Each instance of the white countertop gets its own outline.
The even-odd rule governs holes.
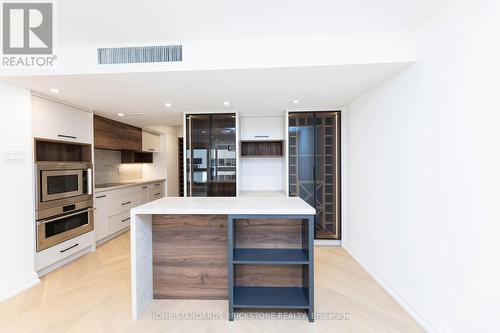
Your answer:
[[[129,187],[135,186],[143,184],[165,181],[165,179],[140,179],[136,180],[119,182],[113,182],[111,183],[116,183],[118,185],[103,187],[95,187],[95,193],[107,192],[107,191],[119,189]],[[98,186],[99,184],[95,185]]]
[[[314,208],[298,197],[289,197],[282,196],[278,197],[166,197],[132,209],[131,215],[140,214],[219,214],[223,215],[236,214],[291,215],[314,215],[316,212]]]

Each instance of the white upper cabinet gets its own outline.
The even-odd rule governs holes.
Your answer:
[[[34,137],[39,138],[72,142],[92,144],[93,122],[93,117],[92,113],[88,112],[46,99],[36,96],[32,96],[33,124]]]
[[[240,139],[244,141],[256,141],[283,140],[283,129],[284,125],[283,121],[284,117],[274,116],[268,117],[241,117],[241,130]]]
[[[160,152],[160,135],[159,135],[142,130],[142,150],[146,152]]]

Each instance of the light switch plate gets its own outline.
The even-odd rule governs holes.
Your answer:
[[[25,155],[25,151],[21,150],[9,150],[4,152],[4,164],[9,165],[16,165],[25,164],[26,160]]]

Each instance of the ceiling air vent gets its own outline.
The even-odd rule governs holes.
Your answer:
[[[98,48],[98,64],[116,64],[139,63],[166,62],[173,62],[182,61],[182,45],[170,45],[166,46],[156,46],[134,47],[104,48]]]

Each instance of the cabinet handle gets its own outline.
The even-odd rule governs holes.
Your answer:
[[[147,189],[148,187],[147,186],[143,186],[142,189]]]
[[[155,151],[155,149],[151,148],[147,149],[150,151]]]
[[[76,136],[64,135],[59,134],[56,136],[63,138],[77,139],[77,138]]]
[[[103,198],[107,196],[105,195],[99,195],[101,196],[96,196],[96,199]]]
[[[269,138],[269,135],[256,135],[253,137],[258,138]]]
[[[160,195],[162,193],[155,193],[154,196]]]
[[[129,218],[131,217],[124,219],[121,220],[121,222],[125,222],[131,219]]]
[[[159,187],[161,184],[159,182],[158,184],[154,184],[155,187]]]
[[[80,244],[78,243],[75,244],[63,250],[60,250],[60,253],[63,253],[69,250],[78,246]]]
[[[122,206],[127,205],[131,203],[131,201],[126,201],[128,202],[125,202],[121,204]]]

